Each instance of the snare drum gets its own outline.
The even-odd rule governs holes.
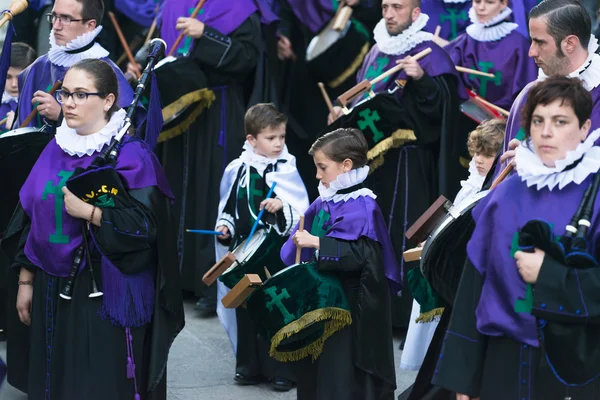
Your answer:
[[[421,255],[420,267],[423,275],[435,291],[449,304],[453,304],[467,256],[466,252],[467,244],[471,237],[475,226],[471,213],[473,209],[489,191],[485,190],[476,194],[471,200],[450,209],[447,214],[432,232],[424,245]]]
[[[172,57],[167,57],[160,62],[155,69],[156,77],[161,99],[164,124],[158,142],[162,142],[173,138],[185,132],[196,120],[206,107],[210,107],[215,99],[215,95],[213,91],[207,88],[207,78],[198,64],[189,57],[176,58]]]
[[[279,361],[286,362],[295,361],[310,356],[315,360],[321,354],[325,340],[335,333],[352,323],[350,308],[342,285],[337,277],[332,274],[319,272],[316,262],[301,264],[296,264],[282,270],[264,282],[262,286],[252,293],[247,300],[247,309],[260,334],[270,342],[270,356]]]
[[[0,136],[0,176],[2,176],[2,194],[0,202],[0,237],[1,237],[19,201],[19,192],[26,180],[33,166],[41,153],[52,137],[53,136],[42,131],[38,128],[26,127],[6,132]]]
[[[267,279],[265,267],[269,270],[269,273],[274,274],[285,268],[285,264],[281,261],[280,254],[281,248],[283,244],[283,240],[273,227],[267,227],[269,228],[257,230],[251,238],[249,244],[247,239],[241,242],[232,252],[235,259],[231,266],[218,278],[224,285],[231,289],[247,274],[256,274],[260,276],[263,281]]]
[[[314,77],[331,88],[337,88],[350,79],[354,80],[356,74],[369,50],[369,34],[364,26],[356,20],[349,20],[342,31],[332,30],[329,23],[312,39],[306,51],[307,67]]]

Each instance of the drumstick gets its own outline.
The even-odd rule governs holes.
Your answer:
[[[434,37],[439,37],[439,35],[441,31],[441,27],[439,24],[438,27],[437,25],[434,33]]]
[[[505,116],[509,116],[510,112],[506,110],[491,103],[487,101],[481,97],[480,96],[476,96],[476,101],[478,101],[487,106],[495,110],[501,114]]]
[[[171,56],[176,50],[184,36],[183,32],[181,32],[177,38],[175,42],[171,48],[167,56]],[[190,18],[194,19],[195,18],[206,1],[207,0],[200,0],[193,12],[190,16]]]
[[[265,274],[268,280],[269,279],[270,279],[272,275],[270,273],[266,266],[264,268]]]
[[[331,101],[327,93],[324,85],[322,82],[318,82],[318,85],[321,91],[323,97],[326,103],[330,113],[333,115],[333,106]]]
[[[159,16],[155,17],[151,25],[147,35],[144,43],[148,43],[151,39],[154,33],[157,26],[157,21],[158,17]]]
[[[132,65],[136,74],[136,78],[140,78],[141,74],[134,57],[124,36],[113,12],[109,11],[108,15],[112,22],[116,32],[123,47],[127,55],[127,57]]]
[[[7,122],[8,118],[8,117],[3,118],[5,119],[0,120],[0,126],[5,124]]]
[[[373,79],[369,84],[374,85],[380,81],[397,72],[401,70],[404,66],[403,61],[398,61],[396,66],[388,70],[382,74]],[[411,57],[416,61],[417,61],[432,52],[431,48],[426,48],[426,49],[416,54]]]
[[[36,106],[35,105],[33,109],[31,112],[21,125],[21,127],[26,127],[33,119],[36,115],[38,111]],[[58,80],[57,80],[50,90],[46,93],[53,95],[58,88],[62,85],[62,81]]]
[[[193,233],[209,235],[223,235],[223,232],[210,230],[202,230],[186,229],[186,232]],[[0,124],[1,126],[1,122]]]
[[[259,213],[253,226],[246,242],[244,249],[245,250],[257,228],[260,221],[265,210],[265,206]],[[273,182],[271,187],[265,199],[269,199],[273,193],[275,187],[277,183]]]
[[[8,10],[4,12],[3,16],[0,20],[0,28],[7,22],[13,19],[14,16],[23,12],[28,6],[28,2],[25,0],[13,0]]]
[[[301,258],[301,254],[302,248],[299,246],[297,246],[296,254],[296,258],[295,262],[296,264],[300,263]],[[304,215],[301,215],[300,218],[298,231],[304,231],[304,227],[305,217]]]
[[[511,161],[504,169],[494,181],[490,188],[490,190],[495,188],[498,185],[511,173],[515,166],[514,160],[511,160]]]
[[[494,74],[481,71],[464,67],[460,66],[455,66],[456,70],[460,72],[467,73],[475,75],[488,77],[491,78],[495,78]]]

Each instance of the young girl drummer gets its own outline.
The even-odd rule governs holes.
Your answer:
[[[326,341],[320,357],[314,362],[308,357],[296,363],[297,399],[323,400],[328,399],[364,400],[369,399],[393,399],[396,384],[395,377],[390,314],[390,289],[395,295],[401,287],[402,276],[382,214],[375,200],[375,194],[364,186],[363,182],[368,175],[367,157],[368,145],[362,133],[356,129],[338,129],[319,138],[309,150],[316,166],[320,197],[310,206],[305,215],[305,230],[299,232],[297,227],[281,250],[282,260],[288,265],[294,264],[297,245],[302,248],[302,261],[306,262],[315,257],[319,271],[334,273],[339,277],[349,302],[352,316],[352,325],[336,333]]]

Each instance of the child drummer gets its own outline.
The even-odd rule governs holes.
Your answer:
[[[0,126],[0,134],[9,130],[13,124],[15,112],[18,104],[18,75],[36,59],[36,52],[27,44],[18,42],[12,44],[11,53],[11,60],[6,79],[5,87],[0,106],[0,120],[4,121]]]
[[[233,249],[248,237],[261,209],[265,209],[261,222],[272,226],[280,236],[288,236],[309,204],[306,190],[297,170],[295,157],[289,153],[285,144],[287,117],[278,111],[273,104],[257,104],[247,111],[244,122],[245,126],[246,139],[241,156],[229,164],[224,173],[220,187],[221,199],[216,229],[223,234],[217,237],[216,258],[220,259],[228,249]],[[257,334],[245,309],[225,310],[218,301],[218,314],[229,335],[236,353],[236,368],[235,381],[241,385],[257,384],[264,378],[270,378],[273,390],[286,391],[293,387],[293,375],[290,368],[268,359],[268,345],[257,339]],[[266,199],[270,189],[275,184],[274,197]],[[219,298],[225,289],[219,281]]]
[[[349,302],[352,316],[352,325],[341,330],[325,341],[322,353],[314,363],[310,357],[296,362],[297,395],[299,400],[323,400],[336,399],[353,400],[376,399],[393,399],[396,386],[392,337],[390,302],[390,291],[395,295],[401,288],[402,276],[382,214],[375,200],[376,196],[362,184],[368,175],[367,157],[368,145],[362,133],[356,129],[338,129],[319,138],[309,150],[316,166],[320,197],[310,206],[305,215],[305,230],[299,232],[297,227],[282,248],[281,257],[286,265],[294,264],[297,246],[302,248],[302,261],[309,261],[314,258],[320,271],[333,273],[339,277]]]

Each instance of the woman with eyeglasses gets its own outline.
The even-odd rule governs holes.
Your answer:
[[[117,133],[126,113],[118,105],[118,80],[111,66],[101,60],[83,60],[71,67],[66,74],[62,88],[55,95],[62,108],[64,119],[55,137],[45,148],[20,192],[21,203],[8,229],[4,246],[13,257],[12,268],[19,271],[19,287],[16,305],[21,322],[31,327],[28,391],[29,399],[93,400],[120,399],[166,399],[166,362],[170,344],[183,325],[183,311],[178,280],[162,261],[170,241],[162,238],[160,248],[157,239],[165,230],[161,228],[172,195],[158,161],[144,142],[136,138],[125,136],[115,167],[133,200],[133,207],[121,208],[107,194],[113,188],[100,188],[96,195],[103,200],[94,206],[76,197],[64,184],[77,168],[87,168]],[[65,298],[65,283],[74,264],[79,268],[69,300]],[[94,279],[99,289],[93,288]]]

